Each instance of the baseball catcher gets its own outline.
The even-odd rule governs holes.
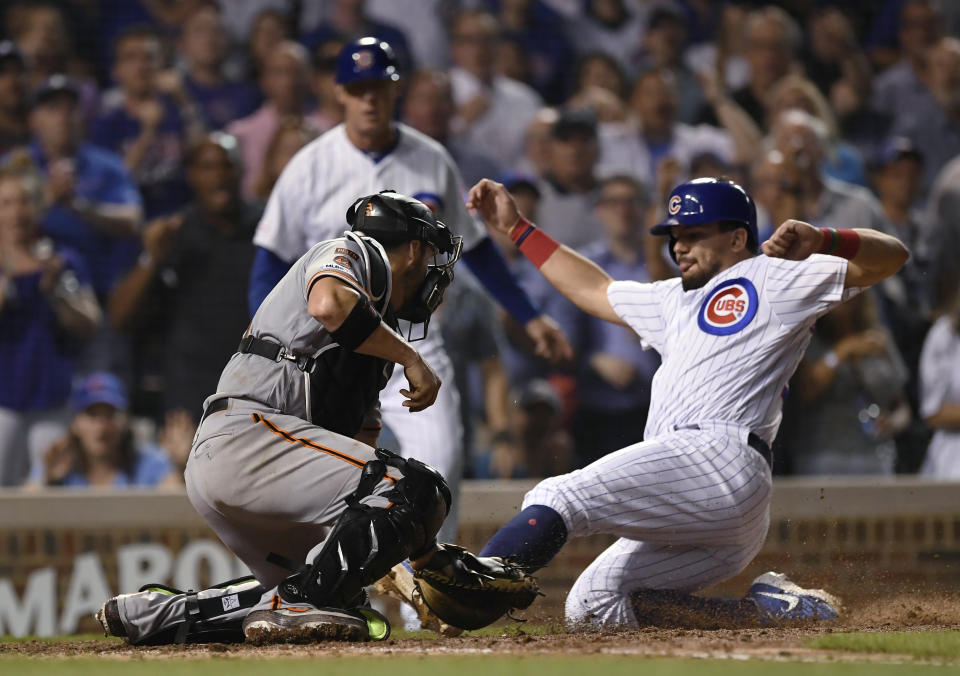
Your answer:
[[[446,480],[428,465],[375,447],[379,429],[379,396],[397,363],[402,366],[409,387],[400,390],[411,413],[433,404],[441,382],[417,350],[397,332],[398,318],[426,325],[453,277],[462,244],[423,203],[389,190],[360,198],[347,211],[344,237],[317,243],[295,263],[262,304],[222,374],[216,393],[207,398],[185,473],[188,498],[220,538],[254,574],[197,592],[154,585],[109,599],[96,615],[107,633],[137,645],[208,641],[301,642],[321,639],[382,640],[389,636],[388,620],[368,606],[365,588],[387,575],[409,589],[419,583],[419,597],[446,623],[466,628],[484,626],[512,608],[528,607],[537,594],[535,582],[520,570],[494,558],[478,558],[457,546],[436,544],[435,536],[452,503]]]

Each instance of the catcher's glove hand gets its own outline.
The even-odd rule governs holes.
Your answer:
[[[438,550],[424,567],[415,572],[414,576],[426,605],[445,623],[464,629],[477,629],[490,624],[512,609],[522,609],[530,606],[540,593],[536,580],[520,568],[497,557],[477,557],[465,549],[451,544],[438,544]]]

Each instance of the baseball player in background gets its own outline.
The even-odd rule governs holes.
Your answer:
[[[573,586],[566,601],[566,622],[604,627],[633,627],[685,619],[695,622],[751,624],[800,619],[836,619],[837,601],[821,590],[804,590],[775,572],[759,576],[743,599],[719,600],[689,594],[739,574],[760,550],[768,530],[771,483],[771,445],[781,420],[781,396],[808,343],[815,319],[853,295],[895,273],[909,257],[901,241],[876,231],[820,229],[800,221],[786,220],[759,250],[754,202],[738,184],[720,179],[700,178],[675,187],[667,202],[668,218],[651,231],[667,237],[681,277],[653,283],[612,280],[604,271],[525,220],[504,186],[485,179],[471,189],[468,205],[478,210],[488,225],[508,235],[554,287],[586,313],[634,329],[645,346],[659,351],[663,363],[653,378],[650,411],[643,441],[615,452],[578,471],[542,481],[525,496],[522,511],[488,542],[480,556],[499,556],[535,570],[551,560],[568,538],[606,532],[620,538],[585,570]]]
[[[419,413],[435,402],[441,382],[422,354],[396,332],[399,318],[424,324],[449,286],[462,244],[424,204],[397,193],[383,192],[358,199],[346,214],[353,231],[313,246],[292,266],[261,305],[219,381],[217,392],[207,398],[185,473],[188,498],[221,540],[248,566],[255,579],[234,580],[200,592],[184,592],[157,585],[108,600],[97,615],[107,633],[137,644],[249,639],[263,642],[323,639],[382,640],[389,634],[389,623],[366,605],[365,588],[408,557],[414,569],[447,570],[459,584],[495,579],[489,562],[460,562],[462,550],[437,546],[435,536],[452,503],[444,478],[425,464],[364,444],[379,428],[379,395],[397,362],[403,375],[402,406]]]
[[[464,207],[464,189],[458,170],[446,150],[434,140],[393,119],[399,88],[396,60],[389,45],[373,38],[362,38],[345,46],[338,57],[336,69],[337,96],[344,109],[345,121],[303,148],[286,167],[272,192],[254,239],[258,249],[251,275],[250,304],[252,313],[294,261],[315,242],[339,236],[342,229],[342,205],[358,195],[391,188],[427,203],[463,242],[463,259],[482,284],[524,328],[535,345],[537,354],[555,362],[573,356],[569,343],[553,321],[541,315],[510,274],[503,259],[481,225]],[[381,401],[383,420],[397,438],[401,456],[414,456],[441,471],[456,496],[463,465],[462,427],[452,367],[443,347],[439,330],[433,330],[420,343],[420,351],[445,384],[433,406],[418,416],[410,415],[398,391],[404,386],[399,371],[387,388]],[[454,511],[441,530],[440,540],[454,541],[457,527]],[[409,328],[402,323],[401,333]]]

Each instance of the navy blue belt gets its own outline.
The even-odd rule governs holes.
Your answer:
[[[754,433],[750,432],[747,439],[748,445],[758,452],[772,469],[773,459],[772,452],[769,445],[760,437]],[[699,424],[691,424],[687,425],[675,425],[674,430],[687,429],[701,430]]]

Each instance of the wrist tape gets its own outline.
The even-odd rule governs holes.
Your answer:
[[[510,236],[520,252],[526,257],[539,269],[561,244],[523,217],[521,217],[511,232]]]
[[[332,338],[345,349],[353,351],[358,347],[380,326],[381,317],[371,305],[367,297],[361,294],[359,299],[341,325],[335,330],[329,332]]]
[[[844,258],[848,260],[854,258],[859,249],[860,243],[860,238],[858,234],[855,230],[850,229],[820,228],[822,239],[818,253],[833,255]]]

